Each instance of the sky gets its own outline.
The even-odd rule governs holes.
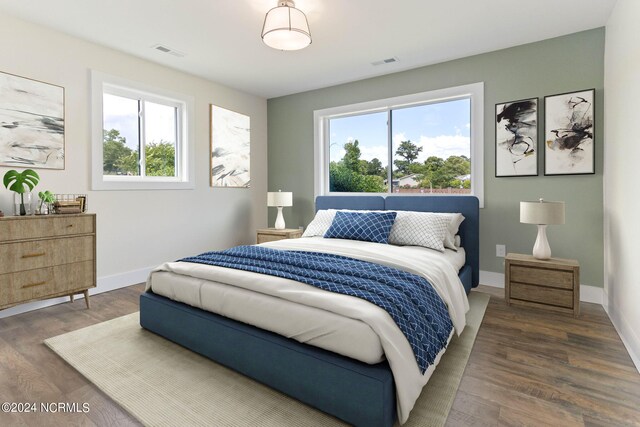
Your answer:
[[[115,129],[119,130],[121,135],[126,138],[126,145],[130,148],[136,150],[138,147],[138,100],[113,95],[105,93],[103,96],[103,124],[105,130]],[[163,105],[145,101],[146,121],[145,125],[146,139],[147,143],[163,141],[175,143],[175,108]]]
[[[409,140],[423,149],[418,158],[419,163],[431,156],[436,156],[445,159],[452,155],[464,155],[470,158],[470,99],[461,99],[450,101],[397,109],[392,111],[392,136],[394,153],[401,141]],[[339,161],[344,155],[343,144],[358,139],[361,152],[361,159],[368,160],[378,158],[385,167],[388,163],[387,132],[387,111],[340,118],[330,119],[330,133],[331,137],[330,154],[331,161]],[[104,93],[104,129],[118,129],[125,138],[127,146],[137,150],[138,144],[137,100],[112,95]],[[157,142],[161,140],[175,142],[175,131],[174,108],[145,101],[145,106],[147,114],[146,131],[147,142]]]
[[[418,158],[419,163],[431,156],[436,156],[445,159],[452,155],[464,155],[470,158],[470,99],[461,99],[433,104],[396,109],[392,111],[392,136],[394,153],[401,141],[409,140],[423,149]],[[387,130],[387,112],[378,112],[363,115],[330,119],[330,161],[339,161],[344,155],[343,144],[358,139],[362,159],[367,161],[377,157],[385,167],[388,163]]]

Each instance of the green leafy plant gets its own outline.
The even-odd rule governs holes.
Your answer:
[[[38,197],[39,197],[41,202],[40,203],[39,211],[42,212],[44,203],[50,204],[55,202],[55,195],[48,190],[45,190],[43,193],[42,191],[38,193]]]
[[[26,210],[24,204],[24,194],[27,188],[32,191],[38,183],[40,179],[39,175],[31,169],[26,169],[20,173],[15,170],[10,170],[4,175],[3,182],[6,188],[21,195],[20,214],[22,216],[26,215]]]

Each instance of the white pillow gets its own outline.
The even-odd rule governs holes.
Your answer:
[[[397,245],[406,245],[427,247],[442,252],[445,250],[444,243],[445,238],[448,232],[448,226],[451,220],[449,217],[435,213],[427,212],[401,211],[397,211],[397,215],[389,236],[389,243]]]
[[[437,214],[443,216],[449,219],[448,231],[445,237],[444,244],[445,247],[453,250],[457,250],[460,245],[455,244],[456,239],[455,238],[458,233],[459,227],[464,220],[464,216],[460,213],[439,213]]]
[[[324,235],[331,225],[334,219],[336,212],[333,208],[328,210],[318,210],[312,222],[308,225],[302,236],[305,237],[324,236]]]
[[[457,249],[458,248],[461,246],[461,240],[460,235],[456,235],[454,241],[454,243]]]

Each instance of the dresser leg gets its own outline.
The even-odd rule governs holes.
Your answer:
[[[74,301],[74,296],[72,293],[70,296],[69,294],[70,300],[70,302],[73,303]]]
[[[85,299],[87,309],[90,309],[89,293],[88,290],[83,291],[83,292]]]

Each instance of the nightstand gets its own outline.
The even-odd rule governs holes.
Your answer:
[[[286,239],[292,239],[299,238],[303,235],[303,231],[299,229],[282,229],[269,228],[265,229],[261,229],[257,230],[257,244]]]
[[[510,253],[505,257],[505,298],[507,305],[516,304],[525,306],[543,308],[559,312],[572,313],[576,318],[579,314],[579,289],[580,285],[579,276],[580,265],[576,260],[553,258],[546,260],[539,260],[530,255]]]

